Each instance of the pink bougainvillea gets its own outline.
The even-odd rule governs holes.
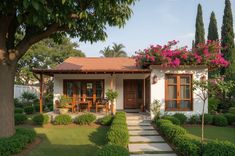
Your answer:
[[[207,43],[203,44],[199,44],[196,49],[191,50],[191,51],[186,48],[188,47],[178,48],[172,48],[177,45],[177,41],[173,40],[173,41],[168,42],[168,44],[163,46],[159,45],[152,45],[148,48],[143,50],[144,51],[138,51],[136,56],[135,57],[137,66],[146,67],[150,65],[160,65],[164,67],[178,67],[181,65],[205,65],[209,67],[211,69],[230,66],[229,65],[229,61],[225,60],[221,52],[221,47],[220,42],[216,41],[208,41]]]

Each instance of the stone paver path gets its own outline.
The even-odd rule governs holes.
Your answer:
[[[151,124],[151,121],[149,116],[145,114],[133,113],[127,113],[127,123],[130,137],[129,141],[129,145],[128,145],[131,156],[177,156],[172,149],[164,140],[153,127]]]

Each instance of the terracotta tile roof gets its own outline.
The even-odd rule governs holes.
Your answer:
[[[136,67],[136,63],[134,58],[127,58],[121,57],[115,58],[111,58],[91,57],[83,57],[85,58],[77,57],[71,57],[67,59],[62,63],[56,66],[55,68],[51,69],[44,70],[36,69],[32,70],[36,73],[39,73],[39,71],[50,72],[76,72],[147,72],[150,70],[148,69],[143,69]]]

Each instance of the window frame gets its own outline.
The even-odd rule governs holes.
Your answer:
[[[165,74],[165,111],[193,111],[193,90],[192,86],[193,76],[192,74]],[[168,79],[170,77],[176,77],[176,99],[169,99],[168,96],[168,90],[169,86]],[[190,98],[184,99],[182,99],[180,94],[181,88],[179,87],[184,86],[189,86],[189,88]],[[180,101],[185,101],[183,100],[191,102],[190,103],[190,108],[180,108]],[[168,105],[168,101],[171,101],[169,100],[176,101],[177,107],[178,108],[169,108]],[[189,77],[189,83],[187,84],[181,84],[180,80],[181,78],[182,77]]]

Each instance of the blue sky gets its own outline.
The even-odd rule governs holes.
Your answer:
[[[216,15],[218,26],[218,31],[220,36],[224,7],[224,0],[139,0],[133,7],[133,14],[124,27],[120,29],[116,27],[108,27],[106,31],[108,35],[106,41],[102,42],[92,43],[94,44],[80,42],[76,39],[72,40],[76,42],[81,46],[79,47],[88,57],[97,56],[101,56],[99,52],[101,50],[105,47],[112,44],[113,42],[118,43],[124,44],[126,48],[124,49],[128,54],[130,56],[134,55],[139,49],[143,49],[147,47],[152,44],[164,44],[171,40],[178,40],[180,41],[179,45],[181,46],[188,45],[191,49],[191,43],[194,38],[195,28],[195,21],[198,3],[202,4],[204,23],[207,38],[207,31],[211,12],[214,11]],[[235,23],[235,0],[230,0],[232,4],[233,13],[234,21]]]

